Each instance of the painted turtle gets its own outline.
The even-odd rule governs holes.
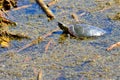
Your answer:
[[[106,31],[100,28],[93,26],[85,24],[84,23],[71,25],[72,26],[68,27],[62,23],[58,22],[58,26],[59,26],[62,31],[63,29],[63,33],[64,32],[71,35],[71,36],[80,37],[96,37],[101,36],[107,33],[106,32]]]

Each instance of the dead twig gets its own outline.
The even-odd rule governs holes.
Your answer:
[[[49,47],[52,42],[52,38],[45,47],[45,54],[47,52]]]
[[[3,23],[10,24],[16,26],[16,23],[12,21],[7,19],[8,18],[2,17],[0,15],[0,22]],[[3,25],[3,27],[4,27],[4,26]]]
[[[44,11],[46,14],[50,19],[54,19],[55,17],[55,16],[52,12],[47,6],[44,2],[43,0],[36,0],[37,2]]]
[[[6,10],[2,9],[0,11],[0,18],[2,18],[2,22],[15,24],[16,26],[16,23],[12,21],[5,18],[5,16],[9,17],[10,16],[6,13],[10,11],[11,10],[4,11]],[[19,10],[25,8],[27,8],[33,5],[31,5],[30,3],[30,5],[26,5],[19,7],[11,9],[14,10],[12,11]]]
[[[76,13],[72,13],[71,15],[73,19],[75,19],[76,22],[81,22],[82,23],[81,19],[80,21],[77,14]],[[86,12],[84,12],[80,14],[79,17],[80,17],[86,14]]]
[[[33,5],[30,4],[28,5],[26,5],[18,7],[13,9],[14,11],[17,10],[18,10],[30,7],[31,6]]]
[[[107,7],[105,8],[104,8],[98,12],[102,12],[111,8],[112,7]]]
[[[42,36],[39,36],[38,38],[27,44],[18,50],[16,51],[19,52],[29,47],[39,43],[45,39],[47,37],[51,35],[52,35],[52,33],[60,29],[58,28],[55,29],[50,32],[49,32],[46,34]]]
[[[16,33],[16,34],[12,32],[2,31],[4,32],[0,31],[0,36],[3,36],[8,37],[12,39],[30,39],[30,37],[24,34]]]
[[[37,80],[42,80],[42,71],[41,69],[38,73]]]
[[[105,50],[109,51],[112,50],[112,49],[120,46],[120,42],[118,42],[112,45]]]
[[[57,0],[54,0],[50,2],[46,5],[49,7],[57,3]]]
[[[84,12],[80,14],[80,17],[86,14],[86,12]]]
[[[107,6],[109,7],[105,7],[102,9],[95,12],[102,12],[110,9],[114,7],[115,6]]]
[[[26,5],[15,8],[11,9],[14,11],[22,9],[27,8],[33,5],[30,4],[28,5]],[[9,12],[9,10],[8,10],[4,12]]]
[[[1,9],[0,12],[2,12],[2,15],[0,15],[2,18],[3,14],[5,18],[6,15],[8,17],[9,16],[4,9]]]
[[[75,19],[78,23],[79,21],[77,14],[73,13],[71,15],[73,19]]]

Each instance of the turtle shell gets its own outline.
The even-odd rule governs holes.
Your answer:
[[[77,24],[70,26],[68,29],[69,33],[74,36],[77,37],[94,37],[101,36],[107,33],[106,32],[106,31],[98,27],[93,26],[86,24]]]

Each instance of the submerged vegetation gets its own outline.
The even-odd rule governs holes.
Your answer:
[[[117,43],[111,46],[110,45],[115,42],[119,41],[120,19],[119,21],[120,10],[119,6],[120,2],[119,0],[36,0],[22,0],[1,0],[0,3],[0,45],[4,48],[0,48],[0,80],[119,80],[120,66],[120,49],[115,47],[120,46],[120,42]],[[100,37],[94,38],[81,37],[80,39],[63,33],[60,29],[57,24],[58,21],[64,23],[68,25],[79,23],[83,23],[99,27],[106,31],[110,32],[110,33]],[[66,33],[69,33],[68,28],[64,28],[66,31]],[[8,18],[12,16],[14,19]],[[24,35],[28,33],[28,36]],[[111,47],[107,48],[109,46]]]
[[[1,0],[0,3],[0,43],[1,47],[6,48],[8,48],[10,45],[10,41],[16,39],[14,40],[18,40],[24,38],[30,38],[28,36],[20,34],[19,32],[19,34],[17,33],[9,32],[9,28],[14,27],[17,25],[16,22],[14,22],[6,18],[7,17],[8,17],[7,13],[4,11],[9,10],[12,8],[16,8],[17,6],[17,1],[15,0]]]

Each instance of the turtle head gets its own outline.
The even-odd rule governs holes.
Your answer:
[[[64,23],[58,22],[58,25],[61,30],[63,30],[63,32],[68,33],[69,33],[68,29],[69,28],[65,26],[67,25],[62,24]]]

